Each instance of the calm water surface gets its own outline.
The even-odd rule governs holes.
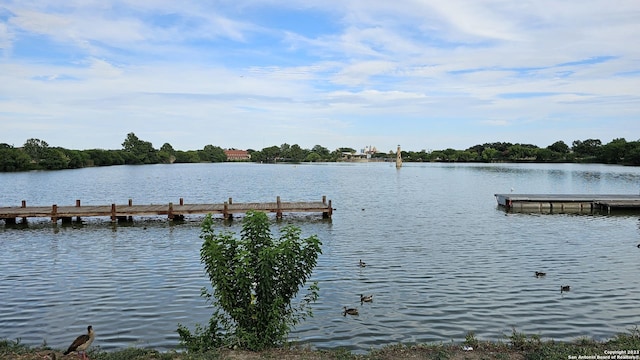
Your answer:
[[[501,340],[514,329],[559,340],[572,340],[581,335],[602,339],[640,324],[640,248],[639,214],[611,215],[534,214],[506,213],[497,207],[493,194],[512,191],[523,193],[639,193],[640,169],[615,166],[566,164],[544,165],[518,164],[406,164],[399,170],[387,163],[295,165],[210,164],[123,166],[62,171],[0,174],[0,206],[16,206],[23,200],[32,205],[73,205],[78,198],[85,204],[125,203],[130,197],[136,204],[177,202],[180,197],[191,203],[234,201],[274,201],[278,194],[285,201],[332,199],[335,210],[332,220],[323,220],[319,214],[287,215],[281,223],[273,220],[274,234],[280,226],[291,223],[301,227],[304,235],[318,234],[324,249],[313,276],[321,287],[320,301],[314,307],[314,315],[291,333],[291,338],[318,348],[344,347],[358,352],[394,343],[462,341],[469,330],[482,340]],[[199,216],[194,216],[173,225],[163,218],[135,218],[134,223],[113,225],[105,218],[67,225],[31,220],[27,227],[0,225],[0,338],[19,339],[24,343],[62,348],[91,323],[98,334],[95,344],[106,350],[132,346],[172,349],[178,345],[177,323],[192,327],[198,322],[205,324],[211,314],[199,292],[208,282],[199,260]],[[358,317],[342,316],[342,306],[357,306],[361,311]],[[359,293],[375,295],[373,304],[359,304]],[[226,224],[220,219],[219,229],[239,230],[241,221]],[[562,284],[571,284],[571,292],[561,294],[559,289]],[[548,272],[545,278],[533,277],[534,270]],[[370,264],[364,269],[357,266],[359,258]]]

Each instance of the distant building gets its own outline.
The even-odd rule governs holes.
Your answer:
[[[361,153],[365,154],[372,155],[378,152],[375,146],[368,145],[370,146],[365,146],[365,148],[363,149],[361,149]]]
[[[227,161],[243,161],[250,160],[251,157],[249,153],[245,150],[227,149],[228,150],[224,150],[224,152],[227,158]]]
[[[360,149],[359,153],[342,152],[342,159],[346,161],[367,161],[371,159],[373,155],[377,153],[377,149],[373,146],[368,145]]]

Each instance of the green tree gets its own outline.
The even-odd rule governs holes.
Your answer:
[[[158,153],[159,160],[164,163],[172,163],[176,161],[176,152],[172,146],[168,143],[164,143],[161,147]]]
[[[3,143],[4,144],[0,144],[0,171],[5,172],[22,171],[29,170],[31,163],[31,159],[23,150],[17,149],[7,144]]]
[[[48,170],[54,170],[67,169],[69,164],[70,160],[66,155],[62,149],[58,148],[48,148],[45,152],[40,162],[41,167]]]
[[[597,139],[588,139],[583,141],[577,140],[573,141],[572,145],[572,149],[578,158],[584,158],[595,157],[599,156],[602,149],[602,144],[601,140]]]
[[[627,149],[627,141],[623,138],[616,138],[610,142],[605,145],[601,147],[600,157],[603,162],[610,164],[620,164],[625,162],[625,160]]]
[[[278,241],[271,235],[268,217],[264,212],[248,211],[244,219],[240,239],[236,239],[231,232],[214,232],[213,220],[210,214],[203,220],[200,237],[204,240],[200,253],[202,262],[211,282],[213,294],[203,288],[202,293],[215,309],[206,329],[197,324],[194,335],[182,325],[177,326],[182,346],[191,352],[203,351],[224,346],[236,346],[243,349],[258,350],[280,345],[285,342],[290,329],[307,316],[312,316],[309,304],[318,298],[317,282],[312,284],[298,306],[293,307],[291,302],[312,273],[321,250],[321,243],[315,235],[301,240],[300,229],[291,225],[282,227]]]
[[[627,143],[628,149],[626,157],[626,163],[630,165],[634,165],[635,166],[640,165],[640,141],[633,141]]]
[[[67,167],[70,168],[82,168],[88,165],[89,161],[90,161],[88,152],[83,151],[79,150],[75,150],[61,149],[69,160]]]
[[[341,153],[346,153],[355,154],[356,152],[356,150],[352,148],[348,147],[342,147],[337,150],[338,151]]]
[[[536,153],[538,149],[535,145],[521,144],[515,144],[510,146],[509,146],[506,153],[509,160],[515,160],[513,161],[522,160],[530,160],[536,157]]]
[[[559,153],[552,151],[548,146],[547,148],[541,149],[538,150],[536,156],[536,161],[543,162],[547,162],[552,161],[558,158],[560,155]]]
[[[314,153],[318,154],[323,160],[325,160],[329,159],[330,155],[330,151],[327,148],[320,145],[315,145],[312,149],[311,151]]]
[[[320,155],[318,153],[314,152],[310,152],[306,157],[304,160],[304,161],[309,162],[315,162],[322,161],[322,159]]]
[[[197,163],[201,161],[199,156],[198,151],[194,150],[186,151],[181,151],[179,150],[175,152],[175,162],[178,163]]]
[[[570,149],[568,145],[562,141],[557,141],[551,145],[548,146],[547,149],[551,150],[551,151],[565,155],[569,153]]]
[[[175,151],[173,147],[169,143],[165,143],[161,146],[160,151],[163,151],[169,153],[167,154],[174,155],[175,153]]]
[[[261,154],[260,160],[266,162],[276,162],[281,156],[281,148],[275,145],[270,147],[264,148],[261,151],[262,156]]]
[[[285,161],[289,161],[291,158],[291,152],[290,154],[291,147],[289,144],[285,143],[282,143],[280,147],[280,157],[284,159]]]
[[[304,159],[306,155],[306,151],[301,148],[298,144],[295,144],[290,147],[289,152],[289,156],[291,161],[296,162],[300,162]]]
[[[496,160],[497,159],[499,155],[499,151],[498,150],[491,147],[486,147],[482,152],[481,156],[484,162],[489,162],[489,163]]]
[[[23,150],[32,160],[36,164],[40,162],[45,156],[46,151],[50,148],[47,142],[39,139],[31,138],[25,142],[23,146]]]
[[[228,159],[222,148],[218,146],[206,145],[203,149],[199,151],[199,154],[201,161],[217,163],[218,162],[224,162]]]
[[[141,140],[133,133],[129,133],[122,145],[124,151],[130,156],[125,160],[130,164],[149,164],[158,163],[157,151],[153,147],[151,142]]]

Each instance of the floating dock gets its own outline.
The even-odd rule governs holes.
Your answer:
[[[640,195],[610,194],[595,195],[587,194],[495,194],[498,205],[508,210],[526,212],[537,211],[551,213],[564,213],[568,212],[575,213],[580,213],[605,212],[609,213],[613,210],[640,210]]]
[[[134,205],[130,198],[127,204],[119,205],[115,204],[105,205],[81,205],[80,200],[76,200],[75,206],[59,206],[55,204],[51,206],[28,206],[23,199],[21,206],[17,207],[0,207],[0,220],[4,220],[6,224],[15,224],[18,218],[25,220],[29,218],[50,218],[53,223],[59,220],[70,223],[74,217],[78,220],[84,217],[109,217],[112,222],[121,221],[131,221],[133,216],[162,216],[166,215],[169,220],[182,220],[186,214],[216,214],[221,215],[226,219],[232,219],[234,214],[243,214],[250,210],[260,211],[270,213],[275,213],[277,218],[282,218],[283,214],[296,212],[321,213],[323,217],[330,218],[333,210],[331,200],[327,201],[326,196],[322,196],[322,201],[312,202],[283,202],[278,195],[275,202],[249,203],[233,203],[232,197],[223,203],[213,204],[186,204],[182,197],[177,204],[171,203],[160,205]]]

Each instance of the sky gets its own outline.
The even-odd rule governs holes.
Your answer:
[[[407,151],[460,149],[491,142],[510,142],[546,147],[557,141],[600,139],[604,145],[617,137],[631,141],[640,140],[640,0],[393,0],[181,0],[18,0],[0,0],[0,142],[19,147],[34,137],[52,146],[70,149],[120,149],[129,132],[158,148],[167,142],[177,150],[199,150],[206,145],[255,150],[286,143],[310,149],[319,144],[331,150],[341,147],[360,149],[370,145],[385,153],[401,145]]]

